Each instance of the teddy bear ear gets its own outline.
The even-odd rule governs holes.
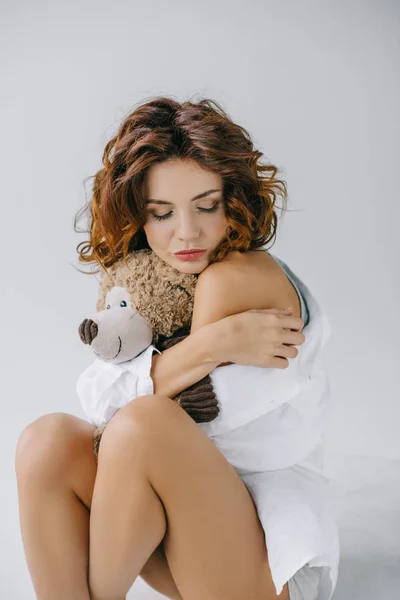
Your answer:
[[[112,275],[108,272],[103,274],[100,283],[100,284],[96,306],[96,312],[101,312],[106,308],[105,303],[106,305],[106,294],[111,290],[114,285]]]
[[[96,312],[100,312],[104,310],[105,308],[105,302],[106,292],[104,289],[100,288],[98,298],[96,304]]]

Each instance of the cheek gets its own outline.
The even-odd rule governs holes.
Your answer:
[[[225,235],[228,224],[225,214],[221,214],[218,219],[217,218],[213,224],[213,231],[216,237],[222,237]]]
[[[153,221],[146,224],[143,228],[146,234],[147,240],[150,246],[162,247],[164,243],[168,241],[171,236],[171,228],[167,222],[161,222]]]

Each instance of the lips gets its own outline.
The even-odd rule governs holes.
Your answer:
[[[205,249],[189,249],[191,250],[186,250],[180,251],[175,253],[175,255],[184,255],[189,254],[200,253],[205,251]]]
[[[203,256],[206,251],[207,250],[203,250],[193,249],[194,250],[187,251],[183,251],[176,253],[175,254],[176,258],[182,261],[195,261],[199,259]]]

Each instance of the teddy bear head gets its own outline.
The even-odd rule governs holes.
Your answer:
[[[194,274],[185,274],[178,271],[163,261],[151,250],[145,249],[130,253],[125,261],[121,259],[113,264],[102,276],[95,314],[83,320],[79,327],[79,333],[82,341],[90,346],[97,357],[112,363],[118,363],[132,359],[152,343],[156,344],[160,336],[170,337],[179,328],[190,327],[193,309],[194,293],[198,276]]]

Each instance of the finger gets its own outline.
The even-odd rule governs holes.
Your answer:
[[[270,366],[273,368],[278,368],[283,369],[288,368],[289,364],[289,360],[285,357],[279,356],[274,356],[269,362],[268,366]]]
[[[273,307],[275,308],[259,309],[250,309],[244,312],[250,312],[276,314],[289,314],[294,311],[292,307],[284,308],[279,308]]]
[[[302,332],[285,331],[282,335],[282,343],[289,345],[300,345],[304,343],[306,338]]]
[[[277,355],[275,356],[281,357],[290,358],[292,359],[297,357],[299,353],[298,347],[297,349],[296,346],[288,345],[282,345],[277,351],[276,349]]]
[[[282,322],[282,327],[285,329],[289,329],[297,331],[303,328],[304,326],[304,321],[301,317],[297,317],[288,315],[278,315],[278,316]]]
[[[281,322],[281,326],[285,329],[298,331],[304,328],[304,320],[300,317],[291,316],[280,309],[272,308],[274,309],[252,309],[244,312],[249,312],[265,314],[275,314]]]

